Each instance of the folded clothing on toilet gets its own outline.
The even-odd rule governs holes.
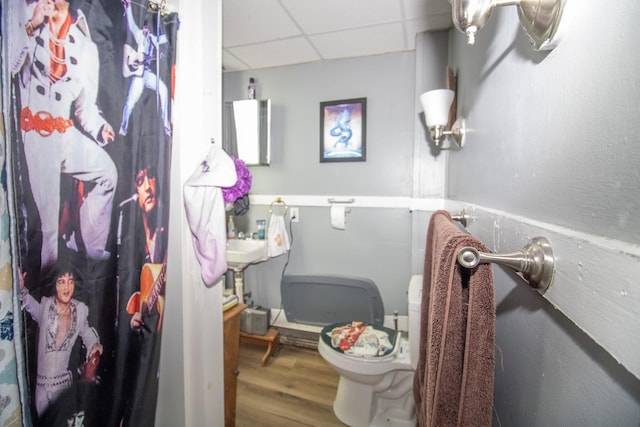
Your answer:
[[[322,339],[335,350],[342,353],[354,356],[365,357],[380,357],[388,355],[393,351],[396,340],[396,331],[388,328],[367,325],[362,322],[354,322],[350,323],[341,323],[330,325],[324,328],[322,332]]]

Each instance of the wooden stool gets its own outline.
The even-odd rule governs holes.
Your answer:
[[[261,345],[266,345],[267,349],[265,354],[262,359],[262,365],[265,366],[270,356],[274,354],[277,348],[279,335],[279,331],[271,326],[265,335],[255,335],[240,331],[240,341],[252,344]]]

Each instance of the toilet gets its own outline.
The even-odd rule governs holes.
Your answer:
[[[413,376],[417,365],[419,341],[422,276],[413,276],[409,284],[408,299],[409,337],[383,326],[384,318],[384,308],[376,285],[368,279],[346,278],[335,276],[297,276],[294,286],[289,286],[285,291],[283,279],[282,295],[287,319],[297,314],[287,312],[287,305],[294,303],[291,299],[285,303],[285,292],[315,294],[316,298],[309,300],[315,312],[313,323],[323,326],[318,342],[318,351],[325,361],[340,374],[339,384],[333,406],[334,412],[339,420],[352,427],[381,426],[415,427],[416,421],[413,393]],[[370,342],[380,343],[381,350],[376,350]],[[321,286],[327,279],[331,282],[329,288]],[[353,341],[357,334],[359,340]],[[311,307],[304,311],[308,314]]]

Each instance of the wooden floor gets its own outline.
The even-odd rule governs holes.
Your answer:
[[[338,374],[323,360],[316,350],[289,345],[282,345],[277,355],[269,360],[266,366],[262,366],[261,359],[266,348],[241,342],[240,348],[237,396],[236,427],[261,427],[318,426],[328,427],[335,426],[345,426],[334,415],[332,407],[339,378]]]

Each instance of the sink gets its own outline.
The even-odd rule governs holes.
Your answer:
[[[267,260],[267,244],[266,240],[250,240],[232,239],[227,241],[227,247],[226,251],[227,261],[227,267],[234,271],[234,282],[235,292],[239,299],[239,303],[244,303],[244,271],[248,265]]]
[[[267,240],[251,240],[231,239],[227,241],[227,247],[226,252],[228,268],[238,272],[244,270],[248,265],[268,259],[267,252]]]

